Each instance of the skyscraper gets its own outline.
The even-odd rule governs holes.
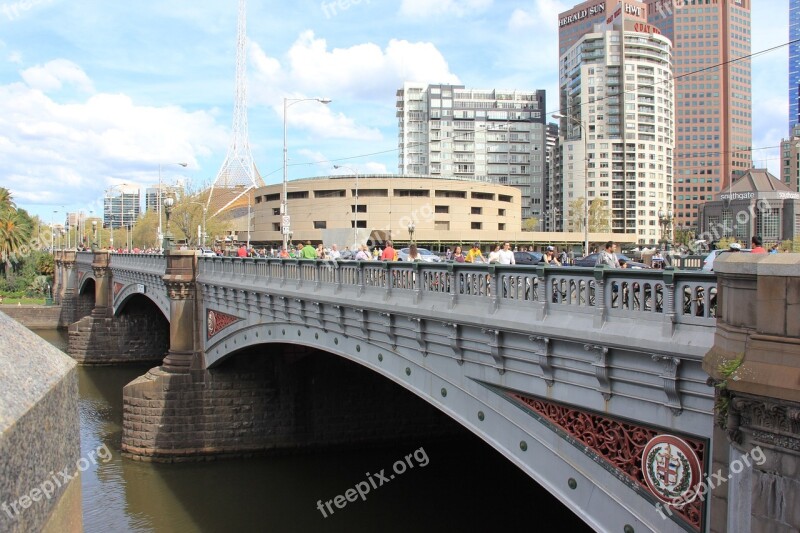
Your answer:
[[[674,101],[671,42],[645,23],[645,7],[625,5],[606,10],[607,17],[578,39],[560,58],[560,112],[562,116],[559,130],[562,142],[561,162],[563,179],[559,217],[564,230],[584,231],[588,212],[589,231],[610,231],[637,235],[637,243],[651,245],[660,242],[659,213],[669,213],[673,208]]]
[[[789,48],[789,130],[791,134],[795,125],[800,123],[800,42],[792,42]],[[800,39],[800,2],[794,1],[790,1],[789,22],[789,41],[797,41]]]
[[[397,92],[397,113],[399,128],[399,155],[398,166],[400,174],[426,175],[491,181],[520,188],[522,196],[522,219],[534,217],[541,221],[545,203],[545,91],[512,91],[467,89],[461,85],[430,85],[406,82]]]
[[[698,228],[698,206],[729,185],[733,177],[743,174],[752,166],[752,104],[751,81],[751,41],[750,0],[633,0],[623,3],[618,0],[588,0],[559,15],[559,43],[561,55],[597,24],[612,20],[621,14],[628,20],[641,21],[640,8],[645,7],[646,24],[638,27],[646,31],[648,25],[672,41],[676,124],[674,161],[675,201],[673,224],[678,227]]]
[[[137,187],[124,184],[110,188],[104,198],[103,227],[116,229],[134,225],[139,217],[140,213],[140,191]]]
[[[734,0],[702,1],[644,0],[648,7],[648,21],[673,42],[674,55],[676,136],[675,157],[675,223],[677,227],[698,228],[698,207],[728,186],[735,177],[744,174],[752,165],[752,115],[751,62],[748,57],[751,52],[751,0]]]

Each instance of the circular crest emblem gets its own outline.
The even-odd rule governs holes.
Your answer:
[[[689,502],[692,498],[686,499],[694,490],[697,485],[701,480],[701,468],[699,459],[694,451],[685,441],[677,437],[669,435],[660,435],[651,439],[644,448],[642,456],[642,464],[643,476],[648,487],[655,496],[665,503],[672,504],[680,501],[681,505]]]
[[[209,338],[213,336],[217,329],[217,320],[216,313],[209,309],[207,319],[207,334]]]

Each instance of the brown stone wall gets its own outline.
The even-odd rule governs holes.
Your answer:
[[[357,445],[373,445],[386,442],[449,434],[455,431],[455,423],[423,400],[369,370],[327,353],[292,350],[284,352],[282,345],[270,345],[235,356],[220,368],[183,374],[169,374],[157,367],[124,388],[123,451],[129,455],[152,460],[196,460],[206,457]]]
[[[112,317],[87,316],[69,326],[69,355],[82,364],[116,364],[150,362],[160,362],[167,352],[169,345],[169,324],[155,305],[147,301],[140,300],[131,302],[120,316]]]

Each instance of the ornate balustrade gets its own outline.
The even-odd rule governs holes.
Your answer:
[[[598,325],[616,317],[663,322],[670,332],[676,323],[713,327],[716,319],[716,276],[701,271],[663,270],[627,270],[621,269],[503,265],[478,265],[455,263],[429,263],[290,260],[217,257],[199,259],[198,273],[200,281],[216,284],[243,280],[254,281],[256,286],[309,290],[332,286],[337,292],[352,291],[356,294],[383,292],[386,299],[406,293],[412,295],[416,304],[448,299],[451,304],[468,302],[491,313],[500,308],[516,308],[532,311],[534,316],[543,317],[555,311],[595,315]]]

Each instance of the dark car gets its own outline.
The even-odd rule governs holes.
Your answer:
[[[538,252],[516,251],[514,254],[515,263],[518,265],[538,265],[543,259],[543,254]]]
[[[593,253],[585,257],[574,260],[574,266],[585,267],[592,267],[596,266],[597,260],[599,253]],[[639,269],[650,269],[651,267],[643,263],[631,260],[627,255],[617,253],[616,256],[620,261],[624,260],[626,263],[628,268]]]

